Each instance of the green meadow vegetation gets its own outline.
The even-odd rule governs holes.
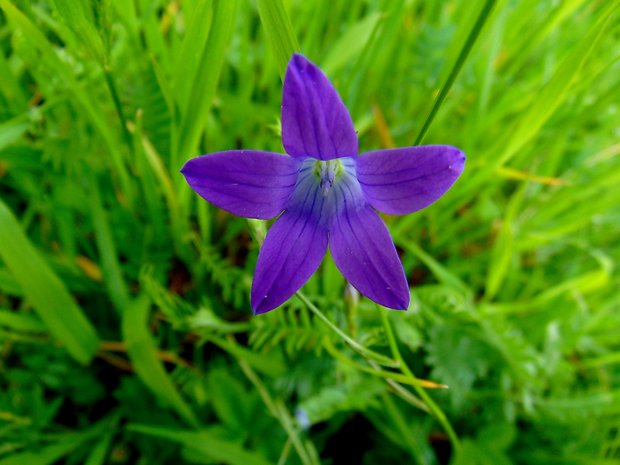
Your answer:
[[[0,0],[0,465],[103,464],[348,464],[497,465],[524,464],[612,465],[620,463],[620,291],[620,11],[617,0],[344,0]],[[232,216],[206,203],[191,191],[179,171],[185,161],[200,154],[239,147],[282,152],[279,122],[283,72],[293,51],[300,51],[326,71],[351,112],[363,150],[434,143],[461,147],[468,156],[465,172],[447,195],[426,210],[404,217],[385,217],[408,276],[413,299],[408,312],[391,311],[352,295],[329,257],[300,294],[273,312],[254,318],[248,298],[259,245],[269,224]]]

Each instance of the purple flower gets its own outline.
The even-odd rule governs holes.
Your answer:
[[[409,286],[394,244],[384,223],[375,210],[394,215],[408,214],[424,208],[439,199],[454,183],[464,168],[465,157],[463,152],[451,146],[437,145],[400,148],[367,152],[358,157],[358,139],[350,116],[338,94],[322,71],[300,54],[295,54],[289,62],[284,82],[282,109],[282,143],[288,155],[252,150],[232,150],[205,155],[189,160],[182,170],[191,188],[211,203],[238,216],[261,219],[271,219],[281,214],[270,229],[259,254],[251,294],[251,303],[255,314],[265,313],[284,303],[305,283],[318,268],[329,245],[335,263],[346,279],[364,295],[381,305],[395,309],[407,309],[410,297]]]

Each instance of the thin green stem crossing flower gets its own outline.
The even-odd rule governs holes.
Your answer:
[[[269,231],[259,254],[251,294],[252,307],[255,314],[268,312],[288,300],[317,270],[329,246],[335,263],[347,280],[364,295],[381,305],[395,309],[405,309],[409,306],[410,293],[405,273],[387,228],[375,210],[394,215],[408,214],[424,208],[437,200],[452,186],[464,168],[465,156],[459,149],[444,145],[435,145],[379,150],[358,155],[358,139],[349,113],[336,91],[322,71],[302,55],[296,53],[290,60],[284,81],[282,111],[282,143],[288,155],[252,150],[233,150],[204,155],[187,161],[182,171],[193,190],[213,204],[236,215],[249,218],[270,219],[280,215]]]

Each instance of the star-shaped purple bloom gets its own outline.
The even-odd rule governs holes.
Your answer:
[[[372,151],[358,156],[358,139],[350,116],[340,97],[323,72],[301,54],[295,54],[289,62],[284,82],[282,109],[282,143],[288,155],[254,150],[232,150],[205,155],[189,160],[182,170],[191,188],[211,203],[238,216],[261,219],[271,219],[281,214],[270,229],[259,254],[251,294],[251,303],[255,314],[265,313],[284,303],[305,283],[318,268],[329,246],[335,263],[346,279],[365,296],[384,306],[395,309],[407,309],[410,298],[409,286],[401,263],[387,228],[375,209],[391,215],[403,215],[422,209],[439,199],[454,183],[464,169],[465,155],[458,148],[442,145],[421,146]]]

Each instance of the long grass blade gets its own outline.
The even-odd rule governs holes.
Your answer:
[[[171,168],[176,171],[181,168],[181,163],[193,156],[197,150],[200,136],[206,124],[209,109],[211,105],[224,62],[226,48],[230,40],[235,23],[238,0],[213,0],[213,18],[208,39],[201,53],[198,70],[191,84],[190,98],[182,112],[182,118],[178,149]]]
[[[300,48],[295,35],[286,9],[282,0],[258,0],[257,4],[260,17],[265,33],[271,45],[281,77],[283,78],[286,70],[287,65],[293,53],[300,50]]]
[[[129,305],[123,314],[122,325],[123,338],[127,346],[127,350],[137,374],[147,387],[158,397],[177,411],[180,416],[193,426],[198,426],[198,421],[192,410],[179,393],[167,374],[161,362],[157,357],[155,344],[148,330],[147,321],[151,302],[143,295]]]
[[[193,431],[189,431],[146,425],[132,424],[127,427],[133,431],[182,444],[185,447],[203,455],[205,460],[211,460],[230,465],[267,465],[269,462],[258,454],[249,452],[243,449],[239,444],[219,438],[216,434],[208,430]]]
[[[86,317],[67,290],[63,283],[43,259],[26,236],[16,218],[4,202],[0,199],[0,256],[7,266],[21,287],[25,296],[32,304],[35,310],[50,332],[67,350],[75,359],[84,364],[89,362],[95,353],[99,343],[96,330]]]
[[[421,144],[436,115],[449,92],[461,69],[478,38],[497,0],[487,0],[483,6],[468,36],[437,97],[430,112],[425,121],[413,145],[417,145]]]

